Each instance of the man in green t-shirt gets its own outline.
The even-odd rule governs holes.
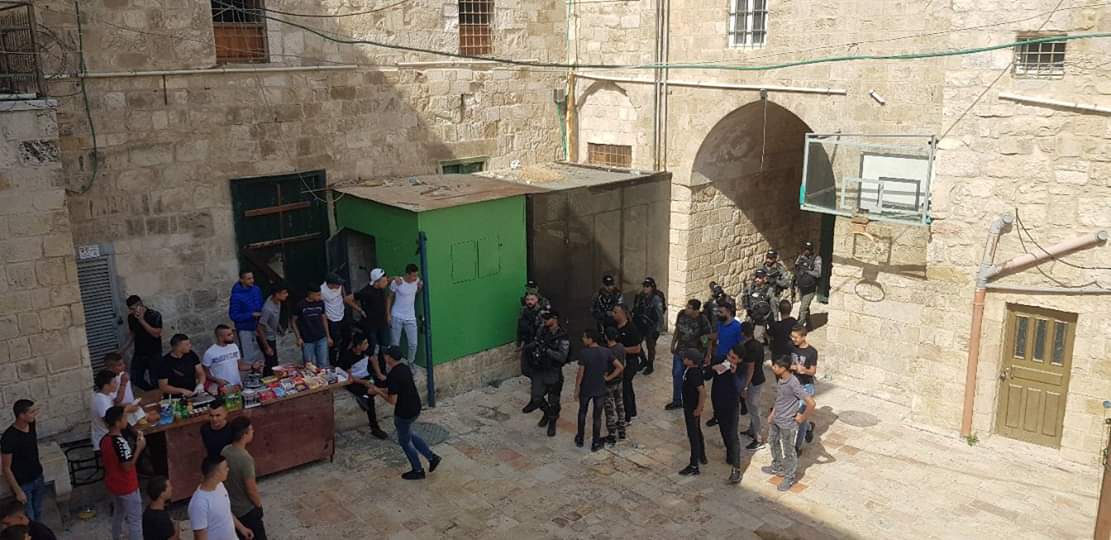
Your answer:
[[[253,440],[253,428],[249,418],[245,416],[238,416],[228,424],[232,432],[232,443],[224,447],[221,454],[227,461],[229,470],[227,479],[224,484],[229,496],[232,513],[242,525],[254,532],[254,540],[267,540],[263,520],[263,509],[256,479],[254,459],[246,450],[247,445]]]

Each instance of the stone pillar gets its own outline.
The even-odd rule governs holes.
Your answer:
[[[58,145],[58,132],[53,101],[36,100],[7,103],[0,113],[0,254],[0,365],[0,422],[7,424],[11,405],[19,398],[33,399],[40,407],[38,430],[40,435],[50,435],[86,420],[87,400],[91,386],[91,378],[76,264]]]

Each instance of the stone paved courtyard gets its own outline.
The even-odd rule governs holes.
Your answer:
[[[994,437],[970,446],[954,435],[931,433],[905,424],[905,409],[827,383],[819,386],[816,441],[803,452],[801,481],[790,493],[779,493],[759,467],[771,463],[767,448],[748,455],[751,460],[740,486],[728,486],[724,452],[716,428],[705,428],[710,463],[699,477],[685,478],[676,474],[685,464],[687,450],[680,412],[662,410],[670,395],[668,370],[636,378],[641,415],[630,429],[630,441],[596,453],[573,447],[575,405],[570,401],[571,383],[564,387],[564,412],[556,438],[549,438],[535,425],[540,413],[520,414],[528,388],[523,377],[445,400],[422,415],[420,429],[445,459],[443,467],[423,482],[407,482],[398,476],[409,467],[396,443],[371,438],[347,393],[338,394],[339,433],[335,460],[268,477],[260,482],[270,537],[281,540],[340,538],[508,538],[635,538],[639,540],[680,538],[783,539],[840,538],[1032,538],[1091,538],[1099,479],[1098,470],[1060,462],[1049,452]],[[62,538],[85,539],[108,538],[107,506],[101,503],[96,520],[73,523]],[[174,513],[184,520],[185,506],[178,504]]]

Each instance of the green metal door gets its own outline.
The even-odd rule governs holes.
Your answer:
[[[267,292],[269,284],[282,280],[289,286],[294,300],[303,297],[306,285],[322,283],[326,272],[326,245],[329,229],[327,217],[327,207],[322,189],[325,185],[324,171],[281,176],[231,180],[231,189],[238,256],[241,268],[253,270],[259,285]]]

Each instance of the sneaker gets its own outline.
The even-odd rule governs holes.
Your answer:
[[[739,468],[733,467],[730,475],[728,481],[731,484],[738,484],[742,481],[742,476]]]
[[[765,447],[765,443],[761,442],[755,438],[753,441],[748,444],[745,448],[748,450],[753,451],[758,450]]]
[[[678,474],[685,476],[690,476],[699,475],[700,471],[699,467],[692,465],[688,465],[687,467],[681,470]]]
[[[582,448],[584,445],[584,441],[582,436],[577,435],[574,439],[574,444],[575,442],[576,447]]]
[[[442,461],[442,457],[437,455],[429,460],[429,464],[428,471],[429,473],[434,472]]]
[[[384,440],[389,438],[388,434],[379,428],[371,429],[371,435],[378,439]]]
[[[791,489],[791,488],[797,481],[793,478],[784,478],[778,485],[777,490],[781,492],[785,492]]]
[[[804,438],[807,443],[811,443],[813,440],[815,426],[814,422],[808,422],[808,429],[806,433]]]
[[[620,431],[617,436],[618,440],[626,440],[627,437],[626,432],[622,431]]]
[[[773,476],[783,476],[783,471],[775,466],[765,466],[761,468],[761,472]]]
[[[401,477],[406,480],[418,480],[425,479],[426,475],[423,470],[412,470],[402,474]]]
[[[539,408],[538,404],[530,401],[522,410],[521,412],[525,414],[531,413]]]
[[[646,376],[650,375],[654,372],[654,368],[650,365],[648,367],[643,370],[642,374]]]
[[[683,404],[678,402],[672,402],[665,405],[665,410],[669,410],[668,411],[677,409],[681,409],[683,406]]]
[[[714,417],[712,417],[707,421],[705,425],[708,427],[712,427],[717,425],[719,423],[715,415]]]
[[[617,437],[615,435],[611,434],[607,436],[606,436],[604,440],[604,442],[610,445],[610,446],[614,446],[615,445],[617,441]]]
[[[596,452],[604,447],[604,439],[596,439],[592,441],[591,451]]]
[[[555,437],[557,429],[557,424],[556,419],[551,419],[547,425],[547,437]]]
[[[538,423],[538,427],[544,427],[548,425],[549,419],[547,415],[546,414],[541,417],[541,418]]]

